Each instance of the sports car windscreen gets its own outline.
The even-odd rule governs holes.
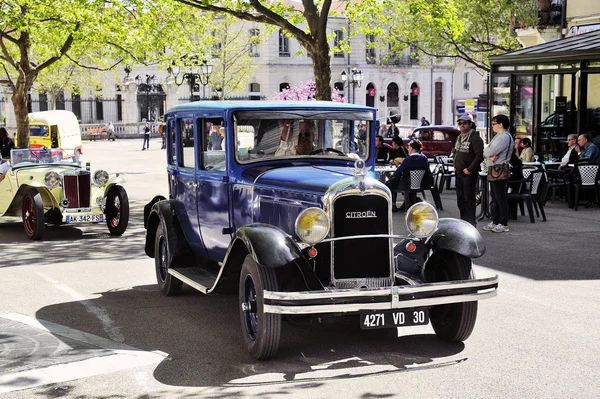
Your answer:
[[[367,159],[369,155],[369,147],[372,113],[364,111],[354,111],[274,110],[272,111],[241,111],[234,114],[234,126],[236,137],[236,158],[238,162],[245,163],[284,158],[313,157],[338,157]]]

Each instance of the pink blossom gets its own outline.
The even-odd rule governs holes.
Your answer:
[[[310,80],[303,84],[295,84],[291,85],[287,88],[276,94],[272,99],[277,100],[308,101],[315,101],[316,85],[314,81]],[[347,102],[343,96],[339,95],[338,91],[334,88],[332,91],[332,102]]]

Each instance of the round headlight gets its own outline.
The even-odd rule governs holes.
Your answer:
[[[98,171],[94,172],[93,179],[94,183],[99,186],[104,186],[107,182],[109,178],[109,173],[104,170],[96,170]]]
[[[321,208],[307,208],[300,213],[297,218],[295,224],[295,231],[298,237],[307,244],[315,244],[323,240],[328,235],[330,228],[330,222],[326,213]]]
[[[429,236],[436,230],[438,223],[438,216],[437,212],[433,206],[426,202],[420,202],[410,207],[406,215],[406,225],[409,232],[413,235],[419,238],[423,238]]]
[[[46,173],[44,177],[44,182],[46,186],[50,188],[54,188],[60,185],[61,179],[60,175],[57,173],[53,171]]]

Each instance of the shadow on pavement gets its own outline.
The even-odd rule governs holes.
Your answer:
[[[128,337],[126,344],[142,350],[150,351],[161,350],[169,355],[156,369],[153,377],[166,385],[195,387],[200,386],[224,387],[277,385],[302,382],[316,386],[324,381],[401,372],[454,365],[467,359],[455,356],[464,350],[464,344],[448,344],[437,339],[434,334],[424,334],[422,329],[416,335],[397,337],[396,329],[386,330],[361,331],[357,318],[347,318],[338,324],[317,324],[293,326],[283,322],[281,343],[277,357],[269,361],[254,361],[248,354],[243,344],[236,297],[227,295],[206,296],[186,288],[180,297],[164,297],[154,285],[103,293],[100,298],[81,302],[70,302],[43,307],[36,314],[36,318],[56,323],[104,337],[108,336],[99,320],[85,310],[91,305],[103,309],[111,309],[112,327],[116,326],[124,337]],[[229,389],[226,395],[233,396]]]

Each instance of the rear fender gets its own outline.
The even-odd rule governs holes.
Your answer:
[[[431,236],[427,242],[430,249],[435,253],[442,250],[449,250],[470,258],[476,258],[480,257],[484,254],[486,249],[484,244],[483,239],[477,229],[467,222],[462,220],[451,218],[440,218],[438,228],[435,233]]]
[[[162,224],[167,234],[167,243],[170,255],[169,264],[171,264],[174,258],[187,256],[193,254],[186,240],[174,210],[174,204],[169,200],[163,200],[154,203],[150,209],[148,216],[145,220],[146,229],[145,252],[149,257],[154,258],[155,248],[154,249],[157,227]]]

